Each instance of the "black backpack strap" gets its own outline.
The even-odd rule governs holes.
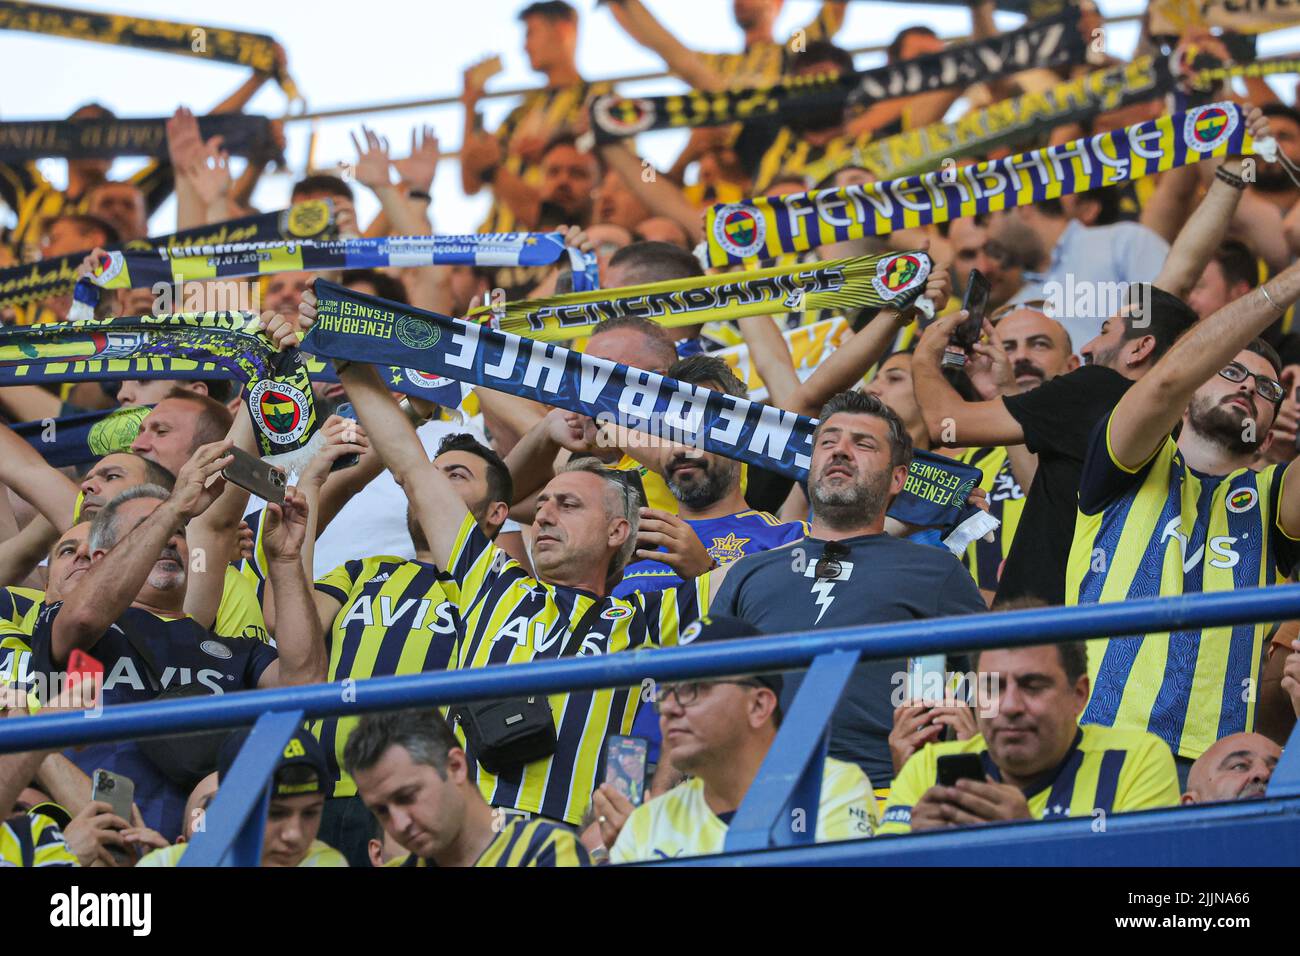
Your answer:
[[[596,599],[589,607],[571,633],[568,640],[559,654],[560,658],[577,655],[586,636],[594,626],[597,619],[605,607],[605,599]]]

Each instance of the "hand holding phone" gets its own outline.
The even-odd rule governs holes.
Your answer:
[[[985,782],[986,776],[980,755],[975,753],[960,753],[938,756],[937,761],[937,783],[942,786],[949,787],[955,786],[958,780],[967,779]]]
[[[221,473],[225,479],[271,503],[283,504],[285,497],[286,476],[283,471],[236,447],[232,447],[229,453],[234,459]]]
[[[93,771],[91,801],[106,803],[110,808],[112,813],[128,823],[132,822],[132,810],[134,798],[134,783],[132,779],[100,768]],[[108,851],[121,863],[129,859],[127,851],[117,846],[109,844]]]
[[[645,738],[614,735],[607,738],[605,756],[605,777],[604,782],[614,787],[634,805],[640,805],[644,799],[646,766],[648,750],[648,742]]]
[[[962,307],[968,316],[954,330],[949,339],[949,345],[942,358],[942,367],[962,368],[966,365],[968,352],[979,339],[982,333],[991,287],[989,282],[978,269],[972,269],[968,281]]]

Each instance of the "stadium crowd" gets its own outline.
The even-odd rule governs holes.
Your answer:
[[[688,444],[650,440],[568,410],[480,386],[445,408],[397,392],[375,364],[335,359],[336,380],[312,386],[320,436],[288,477],[282,501],[266,500],[229,476],[259,448],[241,385],[224,377],[6,384],[0,391],[0,675],[6,720],[39,720],[42,712],[337,681],[345,689],[379,676],[461,670],[820,629],[1273,585],[1294,579],[1300,536],[1300,478],[1290,475],[1300,431],[1300,329],[1292,329],[1300,260],[1300,114],[1257,76],[1215,92],[1242,105],[1253,137],[1275,140],[1285,159],[1218,156],[1115,186],[817,247],[799,262],[925,251],[935,264],[913,306],[788,312],[672,328],[633,314],[602,320],[578,346],[586,354],[743,399],[761,382],[763,402],[817,419],[806,481]],[[290,739],[272,779],[262,858],[264,866],[575,866],[718,853],[804,676],[769,673],[311,721]],[[1262,796],[1300,710],[1300,622],[1276,621],[995,650],[943,660],[939,694],[910,693],[923,659],[859,662],[833,714],[815,830],[817,841],[893,838],[917,830],[1104,814]],[[853,152],[863,144],[1115,65],[1100,58],[852,107],[694,129],[674,167],[655,171],[628,142],[588,144],[587,103],[610,88],[578,73],[579,16],[564,0],[547,0],[518,13],[527,61],[546,81],[491,131],[479,112],[489,68],[466,69],[459,173],[465,193],[491,192],[491,211],[479,232],[551,232],[597,259],[601,289],[701,278],[702,213],[713,203],[875,181]],[[245,735],[208,732],[0,756],[0,864],[167,867],[179,861],[230,771]],[[88,275],[107,250],[148,235],[151,212],[174,190],[180,231],[247,216],[260,159],[235,181],[221,144],[183,107],[167,123],[169,155],[126,182],[107,179],[109,160],[68,159],[68,188],[54,189],[31,163],[0,167],[0,194],[18,221],[6,236],[11,263],[83,253]],[[573,286],[568,265],[427,265],[196,282],[201,297],[243,285],[275,350],[293,352],[319,320],[317,278],[409,307],[464,318],[479,304],[560,294]],[[795,39],[772,34],[781,0],[734,0],[744,50],[703,53],[686,48],[641,0],[613,0],[598,7],[694,90],[721,91],[855,69],[838,36],[846,4],[828,0]],[[295,184],[293,202],[329,199],[341,237],[433,235],[430,189],[445,167],[431,129],[416,129],[408,156],[362,128],[351,180],[317,170]],[[942,534],[888,515],[921,451],[978,469],[970,503],[998,520],[998,528],[952,552]],[[67,465],[23,425],[138,408],[114,446]],[[1165,116],[1171,105],[1159,97],[1056,126],[1014,146],[1030,150]],[[990,290],[979,341],[954,346],[968,288],[982,274]],[[11,328],[67,320],[74,300],[66,294],[5,311]],[[890,64],[944,50],[934,31],[916,26],[887,39]],[[107,291],[97,314],[141,315],[158,308],[152,289]],[[1142,51],[1194,44],[1231,63],[1223,36],[1159,37],[1144,28]],[[1115,308],[1063,304],[1056,289],[1122,286]],[[834,318],[833,343],[805,363],[791,336]],[[991,1],[965,8],[975,38],[996,37]],[[373,192],[383,213],[369,225],[356,220],[356,189]],[[258,73],[214,112],[237,113],[266,77]],[[102,678],[60,683],[48,678],[96,665]],[[95,103],[73,118],[113,118]]]

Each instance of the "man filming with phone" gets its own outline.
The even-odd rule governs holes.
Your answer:
[[[913,754],[894,781],[879,833],[885,835],[994,822],[1090,816],[1177,805],[1180,793],[1172,755],[1163,741],[1151,734],[1077,722],[1089,695],[1086,648],[1080,641],[980,652],[976,664],[978,674],[976,718],[979,734],[965,740],[929,744]]]
[[[283,613],[277,648],[256,640],[220,637],[184,613],[191,557],[184,530],[188,522],[208,508],[224,489],[220,472],[232,463],[229,439],[201,446],[181,469],[171,493],[156,485],[138,485],[117,495],[100,510],[92,523],[86,546],[91,561],[77,586],[42,611],[32,637],[33,671],[47,676],[64,670],[76,649],[92,653],[105,667],[103,702],[108,706],[188,693],[219,694],[250,688],[308,683],[324,670],[325,650],[316,629],[314,609],[300,555],[307,522],[306,500],[294,489],[288,489],[283,505],[270,504],[264,537],[272,583]],[[164,738],[168,746],[155,746],[147,741],[94,745],[67,754],[86,773],[102,768],[132,779],[144,823],[170,840],[181,831],[183,808],[195,775],[201,777],[212,769],[200,743],[190,738]]]

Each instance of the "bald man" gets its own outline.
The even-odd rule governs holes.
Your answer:
[[[1257,733],[1236,733],[1220,739],[1201,755],[1190,768],[1185,791],[1181,798],[1182,805],[1259,798],[1265,796],[1267,785],[1281,755],[1281,748],[1269,738]]]
[[[1061,323],[1035,308],[1017,308],[1003,316],[996,324],[996,338],[1008,361],[1018,392],[1027,391],[1058,375],[1074,370],[1080,363],[1067,330]]]
[[[984,400],[1031,391],[1048,380],[1076,369],[1080,365],[1065,327],[1036,307],[1008,307],[996,321],[988,344],[976,345],[977,359],[967,367],[973,384]],[[992,600],[1005,559],[1011,548],[1025,502],[1026,489],[1031,486],[1037,467],[1037,457],[1021,445],[1011,447],[991,446],[967,449],[959,459],[982,469],[981,486],[988,494],[991,513],[1002,522],[990,542],[981,539],[971,543],[963,560],[988,600]]]

